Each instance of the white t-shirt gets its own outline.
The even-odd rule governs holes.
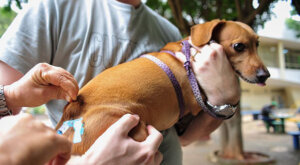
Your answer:
[[[0,44],[0,59],[24,74],[36,64],[42,62],[46,62],[64,68],[74,75],[80,87],[81,87],[103,70],[116,65],[133,59],[144,53],[160,50],[167,42],[176,41],[181,39],[180,33],[176,27],[143,4],[136,9],[129,5],[113,0],[94,0],[39,0],[38,2],[35,0],[28,9],[19,14],[1,39]],[[50,101],[47,105],[53,124],[56,124],[60,119],[65,102],[58,104],[54,101]]]
[[[81,87],[94,77],[105,69],[136,58],[142,54],[148,52],[159,51],[166,43],[179,40],[182,38],[177,28],[164,18],[159,15],[144,4],[142,4],[136,9],[130,5],[119,2],[115,0],[34,0],[29,6],[18,15],[0,40],[0,59],[9,65],[23,73],[25,73],[35,65],[41,62],[46,62],[53,65],[61,67],[73,74]],[[60,100],[53,100],[46,105],[52,122],[55,126],[61,117],[63,108],[67,102]]]

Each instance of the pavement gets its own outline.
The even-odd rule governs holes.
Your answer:
[[[268,155],[275,159],[277,165],[300,165],[300,150],[293,150],[293,143],[292,138],[289,134],[267,133],[264,124],[261,120],[253,120],[251,115],[243,115],[242,122],[243,141],[244,145],[244,151],[250,151],[263,153]],[[211,134],[211,139],[206,141],[199,141],[192,144],[186,147],[183,147],[183,165],[217,165],[209,160],[209,155],[213,152],[219,149],[220,145],[219,140],[219,131],[218,129]],[[294,122],[286,121],[286,132],[290,131],[294,131],[299,130]],[[35,117],[45,122],[48,126],[52,125],[46,115],[38,115]]]
[[[260,120],[253,120],[251,115],[243,115],[242,129],[243,135],[244,151],[250,152],[248,151],[258,152],[269,155],[276,161],[275,165],[300,165],[300,150],[294,150],[292,138],[289,134],[267,133],[267,132],[263,122]],[[183,147],[183,165],[216,165],[209,160],[209,155],[220,148],[219,136],[221,136],[218,129],[212,133],[210,140],[206,141],[199,141],[192,144],[186,147]],[[294,131],[299,130],[294,122],[286,121],[286,132],[290,131]]]

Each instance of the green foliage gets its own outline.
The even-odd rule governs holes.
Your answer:
[[[12,5],[14,4],[20,9],[22,9],[22,3],[26,3],[29,1],[27,0],[6,0],[6,4],[5,6],[0,8],[0,37],[1,37],[8,27],[13,20],[15,18],[16,14],[12,9]],[[2,2],[5,0],[0,0]]]
[[[216,5],[217,1],[215,0],[205,1],[207,0],[180,0],[180,2],[182,9],[182,13],[185,17],[189,17],[188,22],[191,24],[195,23],[194,22],[198,23],[202,20],[206,21],[211,20],[216,18],[232,20],[236,19],[237,15],[236,11],[235,10],[235,4],[230,0],[223,0],[222,2],[223,6],[220,13],[222,14],[220,18],[217,15],[217,9]],[[148,6],[157,12],[161,15],[168,19],[172,22],[174,21],[174,17],[171,12],[170,6],[168,4],[166,0],[149,0],[146,2],[147,6]]]
[[[256,18],[252,26],[252,28],[256,31],[258,27],[264,27],[264,23],[270,20],[271,20],[271,16],[276,14],[271,11],[275,6],[276,2],[278,2],[277,0],[275,1],[269,5],[269,7],[265,10],[263,14],[258,15],[257,13]]]
[[[215,19],[237,20],[243,22],[249,16],[256,12],[256,8],[252,6],[253,0],[241,0],[237,1],[227,0],[147,0],[146,4],[151,8],[158,12],[161,15],[168,19],[178,27],[184,35],[183,27],[186,26],[192,26],[196,24]],[[274,5],[278,0],[269,0],[267,4],[261,9],[260,13],[256,13],[254,18],[252,18],[252,21],[245,21],[248,25],[252,26],[255,30],[258,26],[262,26],[266,21],[271,19],[272,12],[271,11]],[[175,9],[177,5],[181,7],[181,13],[173,13],[171,9],[172,8],[171,3]],[[184,22],[180,22],[178,18],[178,14],[182,14]],[[262,0],[258,0],[258,3],[262,3]],[[240,4],[236,4],[238,1]],[[182,24],[187,24],[183,26]],[[266,3],[266,1],[263,2]],[[240,10],[240,12],[237,11]]]
[[[286,19],[286,23],[287,27],[295,31],[296,33],[296,37],[299,38],[300,38],[300,21],[292,20],[294,19],[288,18],[290,19]]]
[[[10,8],[8,9],[11,10],[11,6],[13,3],[14,2],[16,6],[20,9],[22,9],[22,3],[26,3],[29,1],[27,0],[6,0],[7,3],[6,8]],[[0,0],[0,1],[4,1],[2,0]]]
[[[38,115],[45,114],[46,113],[46,109],[45,105],[41,105],[41,106],[29,108],[26,108],[25,111],[27,113],[29,113],[33,115]]]
[[[288,28],[295,31],[297,39],[298,38],[300,38],[300,21],[297,21],[291,18],[287,18],[285,22]],[[292,16],[297,15],[297,11],[295,9],[291,11],[291,14]]]
[[[156,0],[148,0],[146,3],[146,5],[150,7],[159,14],[164,17],[170,21],[174,24],[175,24],[175,21],[170,8],[167,2],[168,1]]]
[[[218,18],[221,19],[233,20],[237,18],[237,14],[235,8],[235,4],[231,2],[233,1],[228,0],[224,0],[220,2],[219,4],[217,0],[209,0],[211,1],[203,0],[184,0],[183,3],[184,4],[182,7],[183,11],[192,17],[195,22],[200,21],[198,20],[203,19],[205,21],[207,21]]]
[[[0,8],[0,37],[1,37],[12,21],[15,18],[16,14],[16,13],[12,11],[10,7],[7,6],[5,7]]]
[[[6,1],[6,6],[0,8],[0,37],[1,37],[8,27],[13,20],[15,18],[16,14],[12,9],[12,5],[14,4],[20,9],[22,9],[22,3],[26,3],[29,1],[27,0],[6,0],[4,1]],[[2,3],[4,0],[2,0],[0,0]]]

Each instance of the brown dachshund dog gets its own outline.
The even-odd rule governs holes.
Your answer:
[[[84,128],[80,135],[81,140],[73,145],[72,154],[83,154],[105,130],[125,114],[138,114],[140,117],[140,122],[129,134],[132,138],[138,141],[144,141],[148,134],[145,126],[149,124],[161,131],[172,127],[179,119],[180,113],[176,93],[171,82],[165,72],[152,61],[146,58],[139,58],[132,61],[115,66],[104,71],[89,82],[80,90],[76,101],[72,102],[65,106],[62,117],[56,128],[57,129],[61,128],[64,122],[71,120],[82,118],[82,128]],[[250,83],[264,84],[266,80],[270,75],[268,71],[260,59],[257,53],[258,37],[250,27],[240,22],[214,20],[206,23],[193,26],[191,30],[191,36],[180,41],[167,44],[162,50],[167,50],[173,52],[180,52],[182,48],[181,41],[191,39],[192,45],[199,48],[213,40],[222,45],[230,63],[238,76]],[[187,73],[182,62],[170,54],[163,52],[154,52],[148,54],[156,57],[168,66],[175,76],[181,87],[183,100],[185,104],[184,115],[190,114],[196,115],[201,111],[202,107],[198,105],[187,77]],[[66,129],[63,134],[72,140],[76,130],[72,129]]]

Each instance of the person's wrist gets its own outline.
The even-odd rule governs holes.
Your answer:
[[[210,104],[218,106],[226,104],[235,105],[239,102],[240,98],[239,90],[235,91],[231,90],[229,90],[225,92],[219,91],[216,89],[206,93],[207,95],[207,102],[208,100]],[[226,90],[225,88],[224,90]]]
[[[5,85],[4,88],[4,95],[6,100],[6,104],[8,108],[9,109],[13,111],[18,110],[21,108],[19,101],[17,94],[13,89],[12,85]]]
[[[0,119],[5,116],[10,115],[12,114],[11,110],[7,107],[7,104],[6,99],[4,93],[4,85],[0,85]]]

